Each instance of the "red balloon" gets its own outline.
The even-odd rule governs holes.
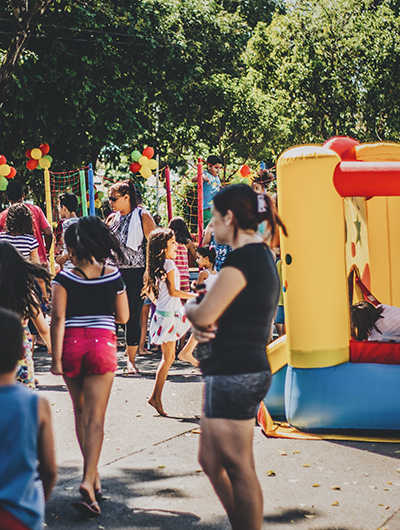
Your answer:
[[[6,176],[7,179],[11,179],[14,178],[17,172],[15,168],[13,167],[10,168],[10,173],[7,175]]]
[[[242,177],[245,177],[251,173],[251,170],[249,166],[247,165],[243,165],[240,169],[240,175],[241,173]]]
[[[45,143],[42,143],[39,148],[41,151],[43,156],[47,155],[50,149],[49,145]]]
[[[132,173],[138,173],[141,168],[141,164],[137,163],[139,162],[135,162],[131,164],[129,168]]]
[[[31,170],[35,169],[38,165],[38,160],[32,159],[31,159],[26,162],[26,167]]]
[[[154,156],[154,149],[151,147],[147,147],[143,150],[142,155],[142,156],[146,156],[149,160],[150,159]]]
[[[4,155],[0,155],[0,165],[6,164],[7,161],[5,156]]]
[[[27,158],[31,159],[31,153],[32,149],[28,149],[25,153],[25,154],[27,157]]]

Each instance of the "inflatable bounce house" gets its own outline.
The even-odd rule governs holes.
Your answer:
[[[277,166],[279,212],[288,229],[288,237],[281,237],[281,252],[283,267],[283,287],[287,334],[270,345],[267,352],[273,374],[273,383],[264,403],[273,419],[286,421],[295,428],[309,433],[352,432],[360,433],[368,431],[383,434],[400,432],[400,343],[358,342],[351,340],[349,306],[354,301],[365,299],[400,307],[400,145],[387,143],[361,144],[349,137],[335,137],[324,144],[291,148],[280,156]]]

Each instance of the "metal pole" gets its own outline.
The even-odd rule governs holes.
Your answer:
[[[168,218],[168,222],[171,220],[172,216],[172,209],[171,190],[170,171],[169,166],[166,166],[165,171],[166,186],[167,198],[167,206]]]
[[[46,210],[46,214],[48,222],[52,227],[52,206],[51,199],[50,178],[50,174],[48,168],[45,168],[44,171],[45,194]],[[53,275],[55,272],[54,248],[54,239],[49,252],[49,257],[51,272]]]
[[[95,215],[95,210],[94,191],[94,175],[92,165],[93,164],[89,163],[88,176],[89,199],[89,215]]]
[[[198,243],[201,247],[203,236],[204,223],[203,218],[203,168],[201,158],[198,158],[197,169],[197,174],[198,196]]]

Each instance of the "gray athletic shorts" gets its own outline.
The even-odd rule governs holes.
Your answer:
[[[204,376],[205,382],[203,413],[208,418],[218,418],[240,420],[244,420],[251,419],[255,417],[258,404],[261,402],[267,393],[271,382],[271,375],[270,371],[263,371],[263,372],[229,375],[210,375]]]

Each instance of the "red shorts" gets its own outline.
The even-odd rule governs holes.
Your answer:
[[[84,328],[77,328],[71,327],[65,329],[62,358],[64,376],[73,377],[97,374],[103,374],[111,371],[115,372],[117,368],[117,353],[116,336],[114,332],[106,329]]]

